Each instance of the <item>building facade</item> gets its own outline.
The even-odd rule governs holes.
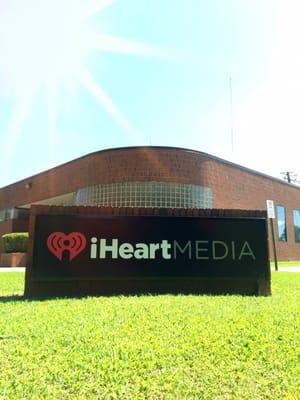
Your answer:
[[[300,260],[300,188],[294,185],[213,156],[184,148],[154,147],[134,147],[104,150],[90,154],[0,189],[0,235],[5,233],[28,230],[28,217],[30,204],[65,205],[93,205],[113,207],[182,208],[202,208],[266,210],[266,200],[274,200],[276,215],[274,222],[276,246],[279,260]],[[271,245],[269,254],[273,257]]]

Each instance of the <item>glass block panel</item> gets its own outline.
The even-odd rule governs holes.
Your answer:
[[[113,206],[118,207],[151,207],[174,208],[213,208],[213,192],[211,188],[201,186],[192,184],[183,184],[163,182],[129,182],[98,185],[83,188],[78,190],[75,197],[75,205],[82,205]]]

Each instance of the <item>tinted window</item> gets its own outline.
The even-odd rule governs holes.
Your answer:
[[[300,243],[300,210],[293,210],[293,220],[295,236],[295,242]]]
[[[285,207],[278,205],[277,208],[277,214],[278,232],[278,240],[287,242],[287,237],[286,220],[286,216]]]

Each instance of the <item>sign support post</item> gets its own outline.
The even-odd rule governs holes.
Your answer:
[[[272,200],[268,200],[266,201],[267,205],[267,210],[268,218],[270,219],[271,231],[272,241],[274,258],[275,266],[275,271],[278,271],[278,265],[276,247],[275,243],[274,226],[273,221],[275,218],[275,214],[274,201]]]
[[[274,257],[275,267],[275,271],[278,271],[278,266],[277,255],[275,242],[274,229],[273,219],[271,218],[270,217],[271,231],[272,237],[273,249]]]

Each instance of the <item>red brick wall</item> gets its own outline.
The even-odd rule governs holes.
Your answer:
[[[294,238],[294,230],[292,213],[293,209],[300,209],[300,189],[292,185],[249,172],[243,169],[236,168],[232,165],[227,165],[211,159],[206,165],[207,169],[204,182],[208,186],[213,187],[214,193],[214,208],[261,209],[266,209],[266,200],[270,199],[274,201],[275,205],[283,205],[286,209],[286,217],[288,242],[282,242],[277,240],[278,235],[277,226],[277,218],[274,222],[276,245],[279,258],[283,260],[300,260],[300,243],[295,243]],[[270,252],[273,259],[272,245],[270,246]],[[270,227],[269,225],[269,236],[271,239]]]
[[[72,192],[84,187],[100,183],[108,183],[130,181],[158,181],[201,184],[206,170],[205,165],[208,157],[202,157],[200,153],[189,151],[180,151],[176,149],[152,148],[129,148],[98,152],[91,154],[16,183],[0,189],[0,209],[16,206],[20,206],[41,200]],[[31,188],[26,190],[26,184],[31,182]]]
[[[300,244],[294,243],[294,233],[292,217],[292,210],[296,208],[300,209],[300,188],[224,161],[200,152],[174,148],[154,147],[138,147],[136,148],[115,149],[96,152],[16,183],[7,187],[0,189],[0,209],[28,204],[78,190],[80,188],[97,184],[130,181],[159,181],[185,183],[191,183],[211,187],[214,195],[214,208],[247,209],[266,209],[266,199],[272,199],[277,204],[283,204],[286,208],[288,243],[277,242],[279,258],[300,260]],[[9,227],[3,221],[0,225],[0,232]],[[26,185],[30,181],[32,185],[30,189],[26,189]],[[277,226],[275,220],[275,233],[277,239]]]

